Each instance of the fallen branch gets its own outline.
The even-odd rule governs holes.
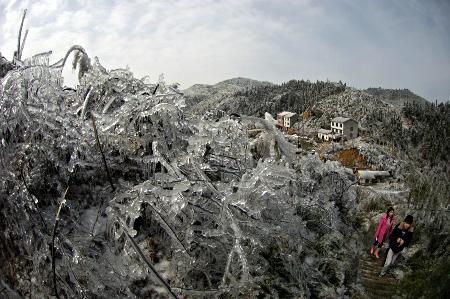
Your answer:
[[[52,263],[53,281],[55,294],[56,298],[60,298],[57,290],[56,273],[55,249],[55,238],[57,230],[57,229],[60,219],[59,215],[63,205],[64,205],[67,192],[69,188],[68,186],[65,191],[62,199],[57,211],[55,219],[55,223],[53,231],[52,240]]]

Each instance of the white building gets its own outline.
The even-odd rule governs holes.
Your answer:
[[[277,114],[277,125],[282,128],[287,130],[287,129],[291,128],[296,121],[298,121],[298,114],[286,111],[284,111],[282,112]]]
[[[284,127],[286,128],[290,128],[298,119],[297,115],[296,113],[288,112],[284,117]]]
[[[320,129],[318,131],[317,137],[322,140],[329,141],[330,141],[334,140],[335,136],[332,134],[332,130]]]
[[[341,135],[335,133],[334,134],[332,130],[323,129],[319,129],[318,132],[317,137],[322,140],[329,141],[335,141],[340,139]]]
[[[277,114],[277,124],[279,127],[283,127],[284,125],[284,116],[290,112],[284,111]]]
[[[331,129],[332,133],[338,134],[346,137],[350,139],[358,137],[358,122],[350,118],[338,117],[331,119]]]

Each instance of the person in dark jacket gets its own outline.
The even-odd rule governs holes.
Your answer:
[[[384,276],[388,270],[390,266],[394,263],[398,255],[403,249],[409,245],[412,239],[413,231],[412,223],[413,223],[413,215],[407,215],[403,222],[399,223],[393,230],[389,238],[389,248],[384,266],[379,276]]]

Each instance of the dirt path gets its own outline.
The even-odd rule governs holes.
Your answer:
[[[395,291],[397,280],[388,273],[388,274],[383,277],[379,276],[384,260],[384,256],[382,256],[378,259],[368,253],[364,253],[361,257],[360,262],[360,275],[362,284],[365,290],[368,297],[366,298],[392,298]],[[383,253],[386,250],[383,248]]]

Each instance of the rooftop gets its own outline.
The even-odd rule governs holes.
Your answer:
[[[342,117],[336,117],[331,120],[333,122],[344,123],[350,120],[352,120],[356,122],[356,121],[350,118]]]
[[[319,133],[325,134],[329,134],[332,133],[332,130],[323,129],[319,129],[318,132]]]
[[[288,112],[286,112],[288,113],[284,115],[284,116],[289,118],[295,115],[296,115],[296,113]]]

